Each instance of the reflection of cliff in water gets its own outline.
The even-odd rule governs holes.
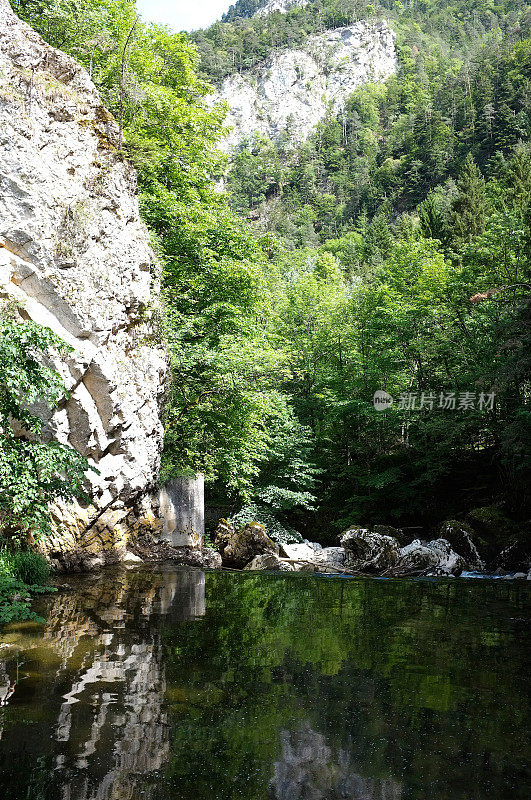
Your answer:
[[[351,800],[400,800],[402,793],[401,784],[392,779],[379,779],[365,778],[356,773],[348,750],[340,750],[334,755],[324,736],[306,724],[293,731],[281,730],[281,759],[275,763],[274,776],[270,786],[270,800],[338,800],[347,798]]]
[[[173,623],[203,615],[205,611],[205,578],[201,571],[183,570],[157,574],[125,573],[112,582],[105,581],[83,586],[83,592],[56,596],[48,604],[44,635],[33,640],[33,647],[24,651],[24,663],[19,667],[20,679],[12,701],[42,706],[43,722],[24,728],[24,742],[17,740],[17,729],[4,731],[0,768],[3,773],[10,768],[9,760],[18,757],[22,749],[30,756],[43,753],[43,737],[49,740],[47,751],[50,779],[49,789],[55,788],[54,797],[63,800],[136,800],[142,787],[142,798],[154,797],[156,777],[148,776],[162,767],[168,758],[170,743],[168,719],[164,704],[165,683],[160,632],[160,616]],[[8,662],[7,678],[16,681],[16,662]]]

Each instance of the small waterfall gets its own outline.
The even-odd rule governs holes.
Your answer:
[[[472,566],[477,569],[481,570],[485,569],[485,562],[480,556],[477,548],[466,530],[463,527],[462,532],[463,536],[468,545],[474,559]]]

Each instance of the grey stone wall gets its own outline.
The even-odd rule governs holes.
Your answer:
[[[201,547],[203,541],[205,529],[204,520],[204,476],[199,474],[194,478],[181,477],[168,481],[161,489],[159,494],[160,514],[163,521],[162,538],[177,547],[184,546]]]

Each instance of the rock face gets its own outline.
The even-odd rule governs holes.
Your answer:
[[[201,547],[203,542],[205,530],[204,509],[204,477],[201,473],[193,477],[181,477],[169,481],[162,486],[159,493],[159,501],[163,522],[162,537],[176,547],[186,546]]]
[[[308,4],[309,0],[267,0],[261,8],[257,10],[253,16],[257,17],[261,16],[265,16],[276,11],[284,13],[294,8],[304,7]]]
[[[226,78],[214,100],[227,102],[229,111],[226,124],[233,129],[226,140],[229,150],[256,133],[274,139],[289,128],[291,138],[299,142],[305,140],[316,124],[330,112],[337,114],[353,91],[364,84],[383,81],[396,71],[397,65],[394,45],[395,35],[385,22],[370,23],[361,21],[349,26],[308,37],[303,49],[277,52],[261,65],[241,75],[232,75]]]
[[[63,376],[70,398],[47,419],[47,436],[74,447],[99,471],[87,473],[87,491],[93,503],[87,508],[58,506],[53,516],[58,539],[52,546],[74,545],[95,519],[111,540],[114,525],[125,524],[133,502],[151,488],[157,476],[162,437],[159,407],[166,371],[163,349],[155,340],[157,270],[147,232],[139,218],[135,173],[117,150],[118,129],[86,73],[75,60],[47,45],[37,34],[15,16],[6,0],[0,0],[0,297],[18,308],[20,316],[50,327],[73,348],[72,354],[53,364]],[[107,522],[106,509],[115,516]]]

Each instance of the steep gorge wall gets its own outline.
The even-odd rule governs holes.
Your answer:
[[[88,507],[59,505],[52,512],[57,536],[51,547],[62,549],[80,545],[94,549],[125,543],[130,528],[139,522],[131,507],[153,486],[158,472],[162,438],[160,407],[166,372],[164,352],[156,337],[157,267],[146,230],[139,217],[135,172],[118,151],[118,128],[84,69],[75,60],[47,45],[35,32],[14,15],[7,0],[0,0],[0,300],[16,305],[20,316],[48,326],[74,348],[72,354],[55,363],[71,395],[48,419],[47,435],[78,449],[99,472],[88,472],[87,485],[92,502]],[[147,503],[144,522],[155,522]]]
[[[395,34],[384,21],[372,23],[360,21],[349,26],[309,36],[303,48],[277,52],[261,65],[242,74],[231,75],[224,80],[214,100],[225,102],[229,108],[226,124],[231,130],[225,145],[230,149],[256,133],[274,139],[289,129],[290,138],[298,143],[304,141],[319,122],[329,113],[337,114],[344,106],[349,96],[360,86],[384,81],[396,71]]]

